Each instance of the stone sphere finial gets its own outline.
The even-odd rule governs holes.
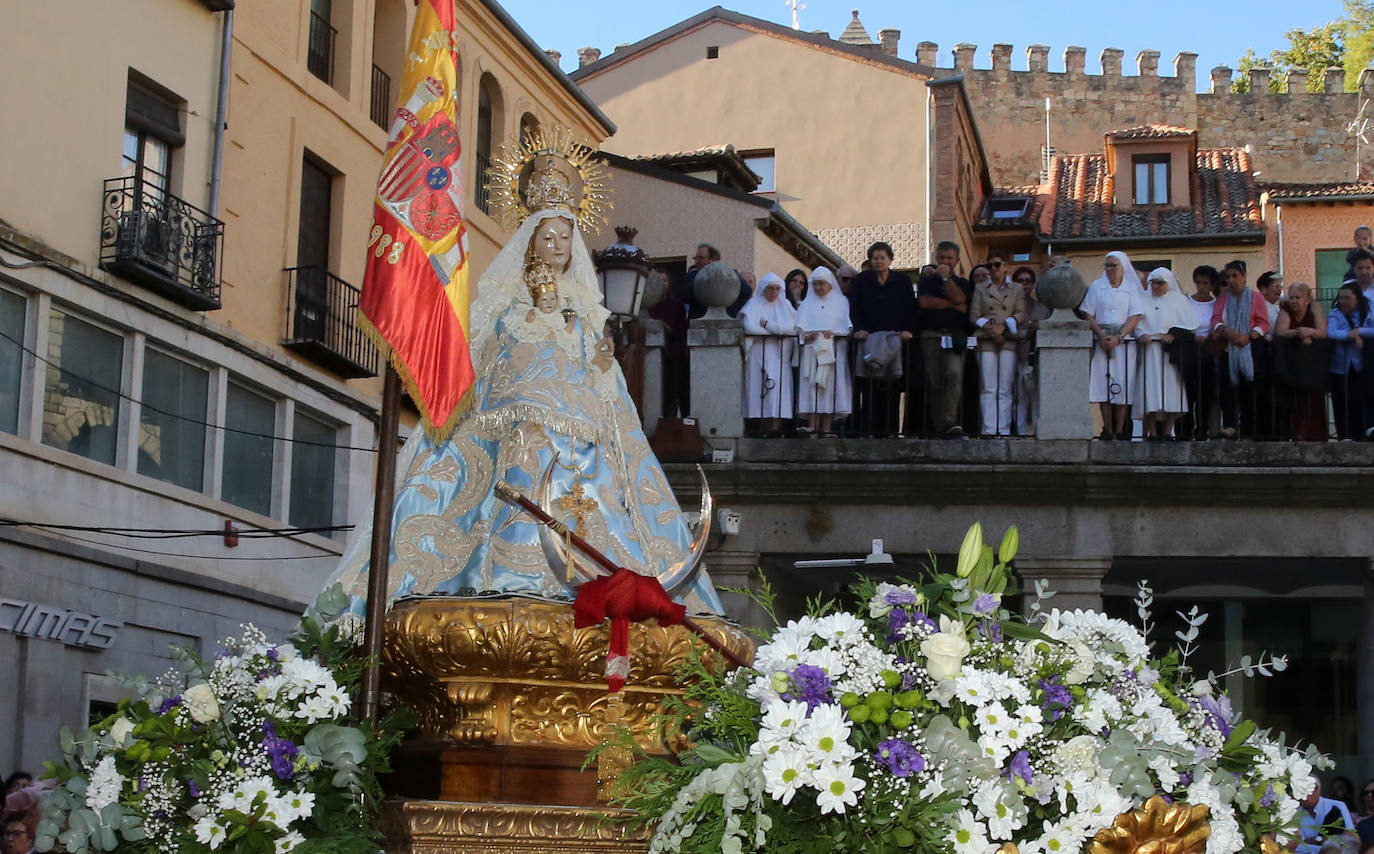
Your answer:
[[[1082,301],[1087,290],[1087,286],[1080,274],[1069,265],[1065,264],[1053,267],[1042,275],[1037,283],[1036,290],[1037,298],[1041,303],[1056,309],[1074,310]]]
[[[715,261],[703,267],[695,274],[693,285],[694,296],[697,303],[712,308],[724,308],[734,303],[740,293],[740,280],[736,272],[720,261]]]

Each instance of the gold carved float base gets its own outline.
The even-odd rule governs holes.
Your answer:
[[[415,800],[390,800],[383,807],[383,826],[388,854],[562,854],[640,854],[648,849],[648,834],[627,829],[614,821],[626,814],[603,809],[503,804],[478,804]]]
[[[615,779],[627,758],[608,750],[594,766],[583,769],[588,753],[627,728],[643,751],[667,754],[682,736],[658,732],[656,716],[665,697],[683,693],[676,672],[697,650],[708,667],[723,666],[718,655],[684,627],[632,623],[629,638],[631,669],[624,691],[608,694],[604,673],[609,625],[576,629],[570,603],[515,595],[498,597],[433,597],[398,601],[387,614],[384,654],[385,689],[419,714],[421,736],[401,748],[388,789],[392,795],[436,801],[594,808],[605,802],[605,784]],[[753,643],[741,629],[719,618],[700,618],[703,628],[741,658],[752,659]]]

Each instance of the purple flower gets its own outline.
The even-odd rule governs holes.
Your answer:
[[[814,665],[800,664],[790,674],[794,690],[782,695],[783,699],[791,701],[796,700],[806,702],[809,710],[814,710],[817,706],[831,702],[833,699],[830,694],[831,682],[823,669]]]
[[[263,749],[270,759],[273,772],[280,780],[291,780],[295,773],[294,760],[299,751],[299,747],[289,740],[278,737],[273,722],[269,719],[264,719],[262,726],[264,734]]]
[[[165,714],[181,704],[182,698],[179,694],[164,699],[159,705],[157,709],[157,715]]]
[[[1041,703],[1041,707],[1047,714],[1050,721],[1057,721],[1072,704],[1072,695],[1067,687],[1057,683],[1058,676],[1054,675],[1047,680],[1039,680],[1039,686],[1046,694],[1045,700]]]
[[[189,794],[192,799],[199,799],[201,796],[201,791],[195,783],[194,780],[188,779],[186,782],[187,789]]]
[[[137,782],[137,790],[141,793],[147,790],[149,786],[149,784],[144,777],[140,775]]]
[[[888,640],[895,643],[900,637],[900,632],[911,620],[911,615],[905,608],[894,608],[888,615]]]
[[[930,618],[925,613],[917,611],[912,616],[912,621],[919,625],[923,625],[933,632],[939,631],[937,623]]]
[[[898,587],[894,587],[885,594],[884,603],[894,606],[916,604],[916,596],[914,591],[909,590]]]
[[[1193,780],[1193,775],[1189,772],[1185,771],[1180,773],[1179,778],[1179,787],[1186,787],[1190,786]]]
[[[266,653],[266,657],[273,662],[277,662],[279,659],[279,655],[276,648],[274,647],[268,649]]]
[[[1275,800],[1275,794],[1271,785],[1267,784],[1265,793],[1258,802],[1261,807],[1267,808],[1272,805]]]
[[[999,597],[990,593],[984,593],[975,598],[972,607],[972,613],[976,616],[989,616],[996,612],[1000,602]]]
[[[913,773],[920,773],[925,768],[925,761],[912,744],[900,739],[890,739],[879,744],[875,756],[879,763],[885,765],[894,776],[904,778]]]
[[[1219,700],[1210,696],[1203,696],[1198,698],[1201,706],[1206,713],[1210,722],[1219,732],[1223,739],[1228,738],[1233,728],[1231,724],[1232,712],[1231,705],[1228,697],[1223,696]]]
[[[1008,767],[1008,771],[1009,779],[1018,777],[1024,782],[1028,784],[1032,782],[1033,773],[1029,761],[1028,751],[1024,750],[1019,750],[1012,757]]]
[[[1002,643],[1003,639],[1003,631],[1000,623],[985,620],[979,623],[978,628],[979,633],[985,638],[996,644]]]

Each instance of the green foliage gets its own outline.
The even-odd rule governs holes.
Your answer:
[[[1329,68],[1343,68],[1345,72],[1345,90],[1352,92],[1358,90],[1360,73],[1374,57],[1374,0],[1345,0],[1345,16],[1311,29],[1293,29],[1283,33],[1288,46],[1274,50],[1262,59],[1251,47],[1237,62],[1238,77],[1232,84],[1232,92],[1244,93],[1249,91],[1248,71],[1257,68],[1270,68],[1269,92],[1277,93],[1287,92],[1286,73],[1294,69],[1304,69],[1308,72],[1307,91],[1313,93],[1324,92],[1324,71]]]

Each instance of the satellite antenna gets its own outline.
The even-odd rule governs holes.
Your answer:
[[[792,20],[791,25],[794,30],[801,30],[798,12],[801,10],[807,9],[806,5],[798,0],[784,0],[784,6],[790,7]]]

